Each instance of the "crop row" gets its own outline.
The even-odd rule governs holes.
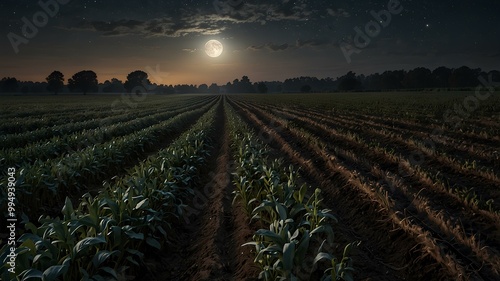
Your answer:
[[[167,110],[153,115],[148,115],[142,118],[135,118],[124,122],[114,123],[91,130],[81,130],[72,134],[57,133],[62,136],[56,136],[49,140],[33,143],[23,148],[13,148],[0,151],[3,163],[3,166],[0,162],[0,169],[4,166],[15,166],[19,167],[25,164],[33,163],[35,160],[45,160],[64,155],[70,152],[83,149],[91,145],[105,142],[117,137],[123,136],[156,124],[182,113],[199,107],[207,102],[193,104],[183,108]],[[101,125],[110,123],[102,123],[106,120],[100,120]],[[79,128],[76,124],[73,128]]]
[[[80,194],[86,187],[87,183],[96,182],[111,171],[121,167],[135,156],[141,153],[147,147],[160,142],[162,137],[181,132],[190,124],[215,104],[213,102],[198,109],[187,111],[170,119],[123,137],[115,138],[108,142],[94,145],[79,151],[57,158],[44,161],[37,160],[31,165],[27,165],[19,167],[18,183],[18,197],[23,206],[22,210],[29,214],[35,214],[41,206],[58,206],[68,194]],[[0,206],[4,206],[6,198],[2,196]],[[2,185],[6,180],[5,176],[2,180]]]
[[[33,110],[39,114],[24,116],[19,112],[12,115],[8,114],[2,114],[0,121],[0,134],[18,134],[37,129],[41,127],[52,127],[62,125],[69,123],[75,123],[89,120],[90,119],[104,119],[116,116],[119,112],[113,111],[111,106],[101,106],[89,108],[87,104],[83,106],[72,105],[69,110],[62,112],[57,112],[54,108],[43,110]],[[148,113],[158,112],[157,104],[152,105],[147,103],[135,108],[129,108],[124,116],[136,117]],[[177,99],[171,98],[165,107],[172,108],[180,108],[182,105],[189,104],[202,100],[199,98],[187,98]]]
[[[381,165],[371,163],[362,155],[373,155],[372,151],[354,149],[356,143],[337,140],[323,142],[306,129],[314,126],[301,124],[302,127],[286,126],[286,121],[265,110],[250,106],[243,106],[242,109],[255,120],[263,123],[272,122],[285,130],[278,134],[286,136],[288,143],[292,144],[296,143],[303,151],[306,147],[312,154],[315,163],[320,165],[308,163],[304,166],[316,166],[311,170],[325,169],[338,177],[341,185],[345,184],[356,189],[369,196],[373,202],[378,202],[394,221],[420,244],[425,245],[425,250],[434,249],[429,251],[430,255],[455,274],[462,274],[466,271],[463,260],[467,260],[475,270],[469,274],[476,276],[495,276],[494,267],[498,268],[498,261],[494,258],[499,255],[496,250],[486,246],[496,244],[495,239],[479,241],[474,231],[479,226],[483,224],[482,219],[474,218],[478,215],[460,207],[456,209],[456,204],[435,190],[431,181],[429,189],[425,185],[430,184],[422,182],[425,188],[418,187],[420,183],[416,184],[405,177],[415,177],[411,173],[402,178],[387,170],[387,165],[378,155],[372,159]],[[439,241],[445,241],[449,244],[444,248]],[[329,133],[324,133],[321,137],[328,138]],[[469,252],[474,252],[475,256],[468,256]],[[346,146],[345,150],[336,146]],[[403,214],[405,218],[397,217]],[[445,206],[446,212],[442,211]],[[300,162],[310,160],[304,159]],[[289,152],[293,154],[299,152]],[[410,218],[405,214],[410,214]]]
[[[9,133],[21,132],[42,126],[53,126],[63,124],[69,122],[76,122],[85,120],[91,118],[104,118],[125,112],[133,114],[139,112],[146,111],[151,108],[190,103],[200,100],[199,97],[174,96],[167,99],[155,96],[143,97],[137,98],[133,96],[100,96],[89,99],[87,98],[74,97],[66,99],[62,99],[55,97],[52,99],[44,99],[42,103],[37,99],[17,99],[9,107],[9,101],[1,105],[2,113],[0,116],[0,132]]]
[[[72,133],[84,130],[94,129],[104,125],[109,125],[120,122],[124,122],[150,115],[154,112],[157,114],[164,112],[157,109],[147,110],[139,112],[127,112],[127,113],[100,119],[96,117],[89,120],[78,122],[66,122],[62,125],[52,126],[45,125],[36,130],[13,134],[7,134],[0,136],[0,147],[5,149],[10,148],[17,148],[22,147],[33,142],[38,142],[39,144],[43,144],[45,140],[55,137],[64,137]],[[169,106],[163,109],[167,111],[184,108],[184,104],[177,104],[174,106]],[[199,102],[203,103],[204,101]]]
[[[355,123],[347,120],[335,120],[335,122],[325,118],[318,119],[316,115],[312,115],[298,110],[282,109],[272,106],[272,111],[276,120],[286,125],[291,130],[302,131],[298,134],[304,134],[311,138],[311,134],[305,128],[312,127],[323,133],[323,138],[331,139],[331,141],[352,151],[356,148],[369,154],[376,154],[373,164],[380,162],[379,158],[386,159],[395,171],[404,172],[407,177],[411,175],[418,175],[417,181],[425,180],[431,183],[432,189],[438,188],[442,191],[448,193],[466,205],[471,205],[475,210],[480,209],[496,214],[494,200],[489,196],[490,192],[487,183],[492,182],[498,182],[498,178],[490,167],[479,167],[473,164],[467,166],[446,154],[439,151],[432,151],[427,147],[395,133],[383,130],[374,130],[372,126],[363,129],[355,127]],[[477,190],[465,189],[459,184],[455,184],[453,178],[460,178],[460,182],[475,184],[462,176],[467,174],[471,174],[478,177],[482,177],[485,181],[481,191]],[[425,157],[426,161],[417,165],[413,164],[410,151],[417,152]],[[326,145],[319,141],[319,149],[324,150]],[[447,177],[450,182],[442,179]],[[360,154],[356,150],[354,154]],[[265,109],[270,110],[266,105]]]
[[[269,229],[260,229],[254,234],[253,241],[243,245],[253,245],[255,249],[255,263],[259,265],[261,272],[258,278],[266,280],[308,280],[313,276],[317,263],[326,259],[331,266],[324,273],[320,280],[336,280],[340,277],[344,280],[352,280],[352,261],[349,257],[349,252],[352,245],[346,245],[343,258],[339,261],[329,253],[323,252],[324,246],[333,244],[333,230],[330,223],[337,220],[328,209],[321,209],[321,190],[317,189],[309,196],[307,185],[299,186],[296,179],[297,173],[292,166],[285,170],[280,160],[270,161],[266,155],[269,151],[255,136],[229,105],[225,105],[231,130],[231,136],[237,167],[233,180],[236,187],[234,193],[234,201],[239,200],[250,217]]]
[[[74,208],[70,200],[66,197],[66,203],[62,210],[62,218],[41,218],[39,228],[30,222],[26,224],[27,232],[19,238],[20,245],[16,250],[17,255],[15,275],[7,273],[8,263],[4,262],[0,268],[3,280],[27,280],[31,278],[46,280],[120,280],[137,273],[140,266],[144,266],[143,259],[147,251],[162,249],[169,242],[169,237],[173,232],[172,223],[183,216],[184,202],[194,191],[192,186],[196,181],[197,170],[206,160],[209,155],[209,144],[215,120],[216,107],[212,107],[194,126],[175,141],[166,149],[160,151],[131,170],[130,174],[110,185],[95,197],[85,194],[81,199],[77,208]],[[0,260],[7,261],[7,246],[0,251]]]

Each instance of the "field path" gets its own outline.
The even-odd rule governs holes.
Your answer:
[[[176,231],[179,239],[161,255],[159,260],[151,261],[151,271],[144,280],[257,280],[248,276],[258,276],[258,268],[254,265],[250,247],[242,247],[240,245],[250,240],[254,232],[249,223],[249,219],[243,211],[239,204],[232,205],[234,187],[231,180],[231,174],[234,170],[231,159],[230,139],[226,115],[220,103],[217,114],[216,126],[212,146],[212,157],[206,165],[206,169],[201,172],[201,184],[191,202],[186,202],[188,215],[185,222],[181,222]]]

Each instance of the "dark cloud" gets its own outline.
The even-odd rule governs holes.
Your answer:
[[[314,10],[304,3],[297,3],[290,1],[285,1],[282,3],[261,3],[245,2],[236,6],[231,6],[232,1],[215,1],[213,9],[208,10],[199,8],[191,9],[180,9],[178,14],[167,17],[161,17],[144,20],[137,20],[125,19],[112,21],[94,20],[85,20],[75,25],[70,29],[90,30],[102,33],[105,36],[115,36],[133,34],[140,34],[147,37],[158,36],[178,37],[191,34],[198,35],[216,35],[231,27],[235,27],[239,24],[247,24],[256,23],[262,25],[269,22],[290,21],[307,21],[316,10]]]
[[[266,49],[267,50],[275,52],[278,51],[282,51],[286,50],[290,48],[290,46],[288,43],[280,44],[266,43],[268,44],[258,45],[254,45],[247,48],[249,50],[255,51],[262,50]]]
[[[247,50],[254,51],[267,50],[272,52],[283,51],[291,49],[298,49],[308,47],[334,46],[335,44],[326,39],[305,39],[307,40],[297,39],[294,46],[288,43],[278,44],[272,43],[268,43],[260,45],[253,45],[246,48]]]
[[[321,46],[330,45],[331,43],[329,40],[325,39],[312,39],[304,40],[298,39],[296,42],[296,46],[300,48],[305,47],[317,47]]]
[[[145,22],[134,20],[130,20],[108,21],[93,21],[85,20],[80,22],[74,27],[77,29],[89,30],[93,30],[98,32],[111,33],[115,33],[119,34],[123,32],[127,32],[128,33],[134,30],[143,26]]]
[[[348,12],[344,9],[339,9],[329,8],[325,11],[327,11],[328,15],[335,17],[342,17],[346,18],[350,17],[350,13]]]
[[[144,35],[146,37],[164,36],[171,37],[178,37],[193,34],[212,35],[219,34],[226,28],[218,25],[216,21],[204,21],[200,18],[187,18],[180,21],[176,21],[171,18],[160,18],[146,21],[129,20],[109,21],[90,21],[88,20],[80,22],[70,29],[83,30],[88,30],[102,33],[103,36],[116,36],[134,34]]]

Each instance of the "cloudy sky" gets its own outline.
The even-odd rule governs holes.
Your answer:
[[[63,71],[67,79],[77,71],[90,69],[96,72],[100,82],[114,77],[124,80],[127,74],[135,70],[144,70],[153,75],[153,82],[168,84],[196,84],[216,82],[222,84],[247,74],[252,81],[269,81],[301,76],[338,77],[351,70],[359,74],[367,74],[397,69],[410,69],[421,66],[433,69],[439,66],[458,67],[464,65],[481,68],[485,70],[500,69],[500,0],[455,1],[405,0],[395,1],[346,0],[342,1],[298,1],[286,0],[268,1],[216,0],[212,1],[110,0],[41,0],[47,7],[39,6],[38,1],[18,0],[1,0],[0,5],[0,31],[2,35],[0,42],[0,77],[13,76],[21,80],[42,81],[53,70]],[[204,44],[211,39],[219,40],[225,46],[221,57],[211,58],[205,53]]]

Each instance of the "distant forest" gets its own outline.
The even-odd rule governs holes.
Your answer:
[[[455,69],[442,66],[432,70],[421,67],[408,71],[404,70],[396,70],[368,75],[358,75],[351,71],[341,77],[333,78],[300,77],[288,79],[284,81],[270,81],[252,82],[248,76],[244,76],[240,79],[236,79],[223,85],[212,84],[190,85],[157,85],[150,81],[147,73],[139,70],[130,73],[124,82],[114,78],[99,84],[96,72],[88,70],[78,72],[66,81],[63,73],[55,71],[48,75],[45,82],[20,81],[13,77],[5,77],[0,82],[0,93],[52,93],[56,94],[74,92],[86,94],[91,93],[122,93],[126,92],[139,94],[144,93],[169,94],[180,93],[294,93],[353,91],[377,91],[437,89],[442,90],[469,90],[480,84],[478,78],[491,75],[493,81],[500,81],[500,71],[485,72],[478,68],[474,69],[464,66]]]

